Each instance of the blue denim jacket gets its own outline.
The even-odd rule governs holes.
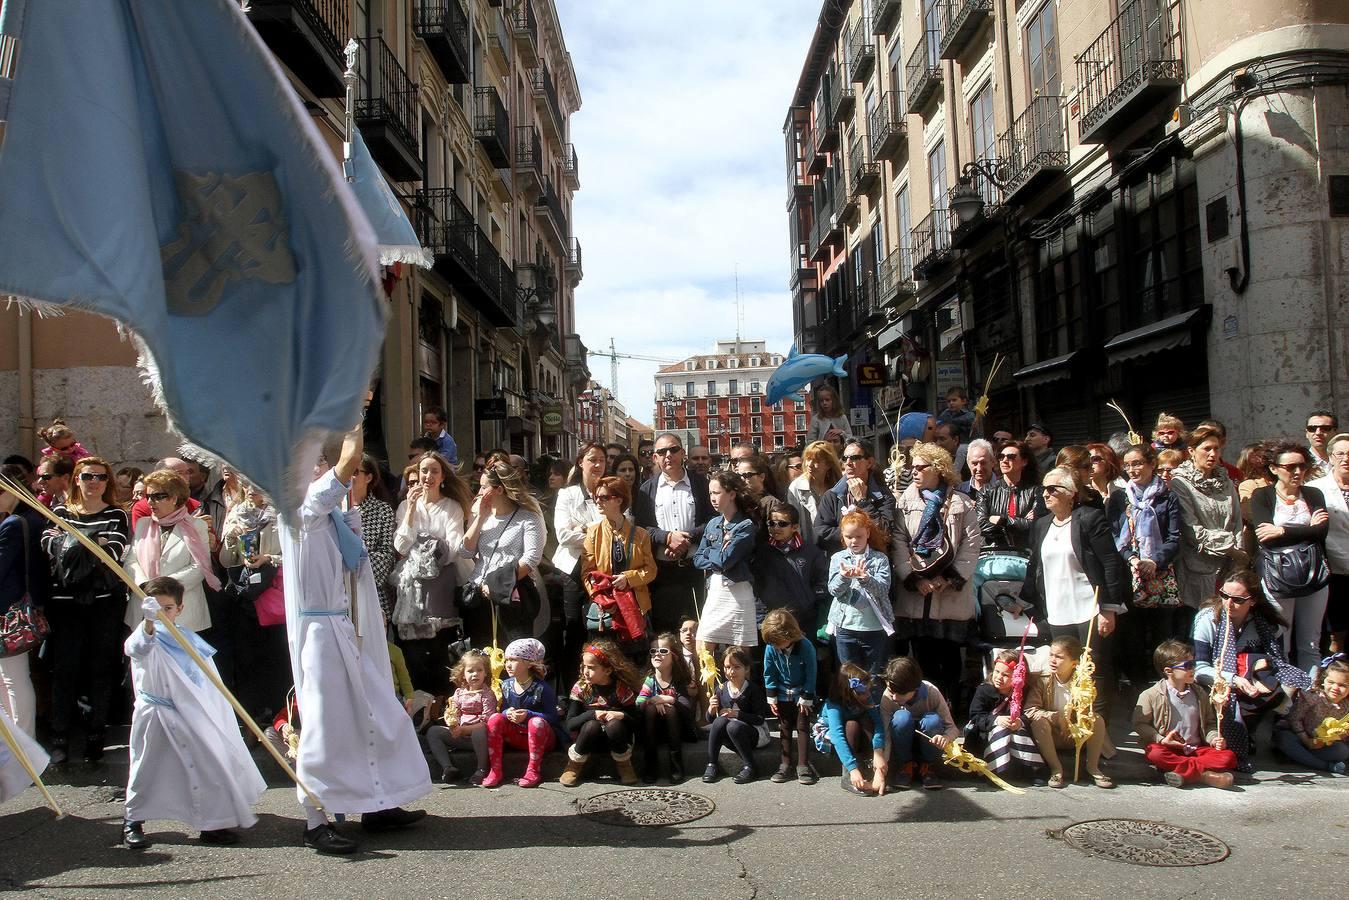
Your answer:
[[[756,530],[753,521],[740,512],[729,524],[721,515],[716,516],[709,521],[705,529],[699,546],[692,560],[694,566],[708,574],[718,573],[735,582],[745,582],[753,580],[749,564],[755,548]],[[731,536],[727,543],[723,538],[727,533]]]

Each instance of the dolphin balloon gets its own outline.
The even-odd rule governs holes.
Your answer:
[[[770,407],[785,398],[803,400],[800,389],[818,377],[831,373],[840,377],[847,377],[847,372],[844,367],[847,361],[846,355],[834,358],[821,354],[800,354],[794,345],[786,360],[775,369],[768,382],[765,400]]]

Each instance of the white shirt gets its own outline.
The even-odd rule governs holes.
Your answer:
[[[1088,621],[1095,613],[1094,592],[1071,543],[1071,519],[1062,525],[1052,523],[1040,549],[1043,574],[1046,612],[1050,625],[1073,625]]]
[[[657,525],[663,530],[690,533],[695,526],[695,500],[687,469],[685,469],[682,478],[678,480],[671,480],[662,472],[659,477],[655,499],[655,510]],[[664,547],[659,550],[661,558],[671,559]]]

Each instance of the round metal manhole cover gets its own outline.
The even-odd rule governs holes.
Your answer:
[[[1189,867],[1206,865],[1222,861],[1228,857],[1230,849],[1224,842],[1204,832],[1156,821],[1129,819],[1103,819],[1075,823],[1054,834],[1072,846],[1091,855],[1133,864],[1160,867]]]
[[[691,822],[709,815],[715,808],[714,802],[704,797],[682,791],[663,789],[635,789],[612,791],[579,802],[579,814],[606,824],[626,826],[668,826]]]

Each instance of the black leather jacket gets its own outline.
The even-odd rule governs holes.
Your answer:
[[[1008,485],[1004,478],[999,476],[981,491],[976,505],[980,530],[983,540],[983,552],[1002,552],[1011,551],[1026,552],[1029,548],[1029,536],[1032,523],[1031,511],[1036,519],[1048,515],[1044,502],[1041,488],[1035,484],[1026,484],[1014,488]],[[1016,496],[1016,516],[1008,516],[1009,502],[1014,492]],[[994,516],[1001,518],[997,524],[990,524],[989,519]]]

